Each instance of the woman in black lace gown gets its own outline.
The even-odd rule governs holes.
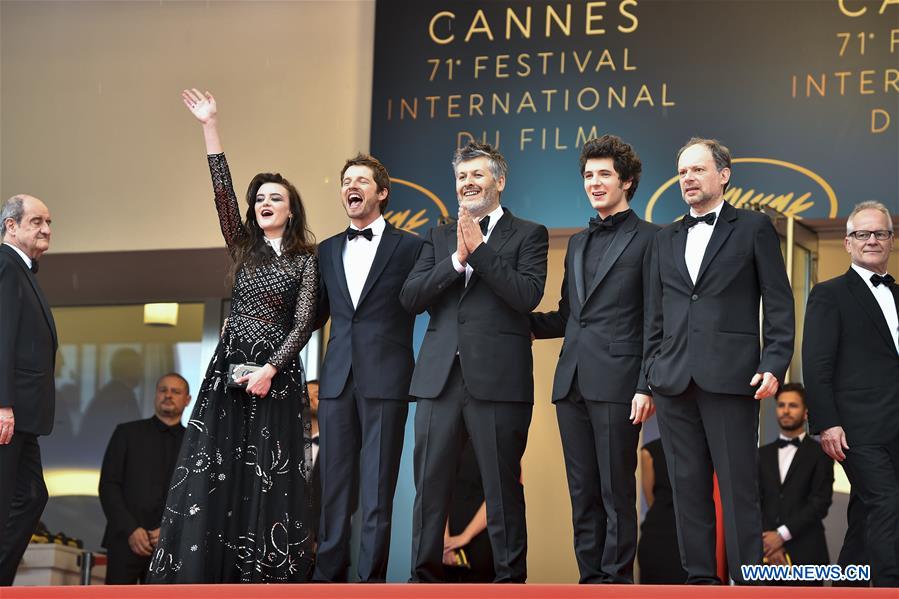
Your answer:
[[[298,354],[311,335],[317,300],[317,263],[301,200],[294,187],[279,175],[262,173],[255,177],[248,188],[246,222],[242,222],[228,167],[217,132],[215,99],[194,89],[182,93],[184,102],[203,126],[220,227],[234,262],[231,312],[200,390],[187,430],[171,483],[158,541],[151,563],[148,582],[161,583],[300,582],[308,580],[313,561],[308,482],[311,471],[311,445],[308,395]],[[238,382],[246,382],[246,390],[226,387],[229,365],[250,361],[265,367]]]

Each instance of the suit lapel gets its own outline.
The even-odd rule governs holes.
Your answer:
[[[879,304],[863,279],[851,266],[846,275],[847,282],[850,292],[862,306],[865,312],[872,321],[881,337],[888,345],[893,353],[897,350],[892,338],[886,318],[884,316]]]
[[[681,221],[675,226],[677,227],[673,233],[671,240],[672,245],[671,250],[674,262],[677,270],[681,275],[689,288],[692,289],[694,285],[692,281],[686,265],[685,257],[687,233],[687,230]]]
[[[19,265],[25,277],[31,286],[40,304],[46,322],[50,330],[53,342],[54,350],[58,347],[57,333],[53,316],[45,297],[34,275],[16,251],[8,247],[4,244],[0,243],[0,247],[10,255],[15,263]]]
[[[357,307],[361,306],[366,296],[386,266],[399,243],[401,235],[392,225],[386,224],[383,234],[367,277],[360,295]]]
[[[713,230],[712,235],[706,248],[703,257],[697,277],[695,282],[698,284],[712,261],[734,229],[733,221],[737,219],[737,212],[729,203],[725,201],[720,212],[718,220]]]
[[[350,307],[352,307],[352,300],[348,288],[346,274],[343,262],[343,254],[347,238],[345,234],[341,234],[331,257],[333,267],[337,277],[338,284],[345,300]]]
[[[586,246],[586,241],[590,231],[585,234],[576,236],[572,242],[571,253],[572,251],[572,274],[575,283],[577,298],[582,306],[585,301],[584,264],[584,253]]]
[[[636,231],[637,219],[636,215],[632,212],[625,222],[617,228],[610,244],[603,256],[597,268],[594,280],[590,282],[590,286],[586,294],[586,299],[590,298],[635,235]]]

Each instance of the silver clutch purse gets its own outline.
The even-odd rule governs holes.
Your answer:
[[[247,384],[234,382],[238,379],[251,374],[261,369],[262,365],[249,362],[248,363],[232,364],[229,366],[227,382],[227,387],[234,388],[245,389]]]

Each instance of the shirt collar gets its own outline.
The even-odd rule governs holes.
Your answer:
[[[367,228],[371,229],[373,236],[378,236],[382,235],[386,227],[386,221],[382,214],[378,218],[366,227]],[[349,227],[355,230],[363,230],[350,223]]]
[[[798,438],[800,442],[804,441],[806,434],[807,433],[803,432],[795,438]],[[783,440],[790,441],[791,439],[792,438],[786,436],[781,433],[778,437]]]
[[[710,212],[713,213],[717,216],[715,218],[717,222],[719,216],[725,202],[722,200],[716,208]],[[691,207],[689,211],[690,215],[696,217],[701,216]]]
[[[10,247],[18,253],[25,263],[30,270],[32,267],[32,259],[25,254],[21,249],[15,246],[8,242],[2,242],[6,245]]]

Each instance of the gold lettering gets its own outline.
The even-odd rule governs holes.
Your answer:
[[[622,16],[630,19],[632,25],[626,26],[618,25],[619,32],[624,33],[633,33],[638,27],[638,19],[634,14],[627,11],[628,7],[637,7],[637,0],[623,0],[619,5],[619,11]]]
[[[899,92],[899,73],[899,69],[887,69],[885,75],[884,92],[887,93],[890,91],[889,88],[892,87],[894,92]]]
[[[474,62],[474,78],[478,79],[480,70],[486,70],[486,66],[481,63],[489,58],[488,56],[476,56]]]
[[[550,89],[546,90],[541,90],[541,93],[546,96],[546,111],[551,113],[551,102],[552,96],[558,91],[555,89]]]
[[[467,43],[475,33],[480,33],[485,34],[490,41],[494,41],[494,37],[488,23],[485,15],[483,9],[478,9],[474,17],[464,40]]]
[[[509,74],[506,70],[508,66],[506,62],[511,55],[506,54],[496,55],[495,70],[495,78],[508,78]]]
[[[642,84],[641,87],[635,100],[633,106],[636,107],[642,102],[648,102],[649,106],[655,106],[650,92],[646,84]]]
[[[531,26],[532,20],[532,7],[527,5],[525,15],[525,21],[523,24],[512,7],[508,7],[506,13],[506,40],[510,39],[511,35],[511,25],[513,20],[524,39],[530,39]]]
[[[578,132],[576,138],[575,147],[582,147],[587,140],[592,139],[598,137],[597,128],[594,124],[588,132],[584,131],[583,127],[578,126]]]
[[[844,95],[845,87],[845,78],[851,75],[851,72],[845,71],[840,72],[835,72],[834,75],[840,80],[839,93],[842,97]]]
[[[431,39],[437,44],[444,45],[451,43],[454,39],[454,33],[445,38],[439,38],[435,32],[435,26],[438,20],[442,18],[448,18],[451,20],[455,20],[455,14],[449,11],[442,11],[435,14],[431,19],[429,25],[429,34]]]
[[[562,20],[560,16],[552,6],[552,5],[547,4],[546,9],[546,16],[545,37],[551,37],[552,22],[555,22],[566,37],[570,37],[571,23],[571,5],[570,3],[566,5],[566,14],[564,22]]]
[[[599,59],[595,68],[595,72],[599,72],[603,66],[610,66],[612,71],[616,70],[615,64],[610,52],[608,49],[605,49]]]
[[[845,4],[846,0],[838,0],[839,9],[845,16],[852,17],[857,17],[861,16],[866,13],[867,8],[863,7],[860,9],[855,11],[851,11],[847,8]]]
[[[533,139],[527,134],[535,132],[533,128],[523,128],[520,132],[520,141],[519,145],[520,151],[523,151],[525,144],[533,141]]]
[[[461,95],[457,94],[452,94],[447,97],[447,118],[460,118],[462,115],[458,112]]]
[[[530,109],[532,113],[536,113],[537,111],[532,97],[529,91],[525,91],[519,104],[516,113],[519,114],[526,108]]]
[[[418,98],[413,98],[413,102],[411,106],[404,98],[400,98],[400,120],[404,120],[406,112],[408,113],[413,120],[417,119],[418,102]]]
[[[612,108],[613,98],[620,108],[626,108],[627,86],[623,85],[620,89],[620,96],[617,90],[610,86],[607,91],[608,97],[607,105],[610,110]]]
[[[874,94],[874,90],[870,89],[871,81],[870,76],[876,72],[873,70],[864,70],[859,73],[859,93],[862,95],[867,95]]]
[[[481,108],[484,99],[482,95],[473,93],[469,98],[469,116],[473,116],[476,111],[479,116],[484,116]]]
[[[496,115],[497,111],[497,105],[499,105],[503,113],[509,115],[510,98],[510,94],[507,92],[505,95],[505,102],[503,103],[502,99],[495,91],[492,95],[492,114]]]
[[[603,35],[607,31],[603,28],[593,26],[594,21],[599,22],[603,20],[603,14],[594,14],[594,8],[604,8],[607,3],[601,0],[602,1],[595,1],[587,2],[586,9],[586,35]]]
[[[624,58],[624,62],[623,71],[636,71],[637,67],[629,64],[629,48],[623,48]]]
[[[871,125],[870,132],[873,134],[878,134],[887,130],[890,126],[891,118],[889,113],[883,109],[877,108],[872,110],[871,115]]]
[[[882,15],[885,11],[887,6],[890,5],[899,5],[899,0],[883,0],[883,2],[878,12],[878,14]]]
[[[669,102],[667,98],[667,83],[662,83],[662,97],[661,106],[666,107],[670,106],[674,106],[677,104],[673,101]]]
[[[598,104],[600,100],[600,96],[598,91],[592,87],[585,87],[578,92],[577,101],[578,105],[582,110],[587,111],[593,110]],[[594,98],[593,102],[590,106],[585,106],[582,100],[585,93],[592,93]]]
[[[531,72],[531,67],[529,63],[530,55],[526,53],[518,54],[517,62],[522,68],[515,72],[520,77],[528,77]]]
[[[806,78],[806,97],[811,97],[811,91],[813,86],[820,96],[825,96],[826,82],[826,78],[824,74],[821,75],[820,86],[819,86],[817,81],[812,74],[808,74]]]
[[[579,72],[584,73],[588,62],[592,55],[592,50],[588,50],[583,62],[581,62],[578,52],[576,50],[572,52]]]

